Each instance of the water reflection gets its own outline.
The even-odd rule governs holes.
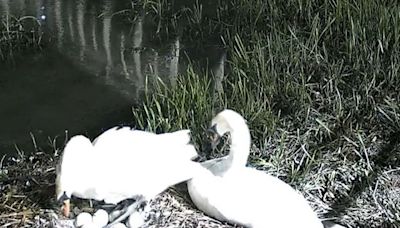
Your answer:
[[[121,16],[115,13],[128,7],[130,7],[129,4],[117,4],[113,1],[109,0],[102,3],[84,0],[66,1],[59,0],[51,1],[29,1],[30,7],[26,8],[25,1],[13,1],[1,0],[1,5],[0,12],[5,14],[20,15],[28,15],[35,16],[42,24],[47,32],[46,35],[49,39],[54,39],[55,48],[73,61],[88,73],[96,76],[106,84],[110,85],[123,95],[135,100],[137,99],[138,90],[143,89],[144,81],[144,72],[142,72],[142,59],[154,59],[154,57],[148,55],[154,54],[154,52],[143,52],[143,18],[139,16],[134,25],[132,34],[125,32],[132,30],[130,23],[122,23]],[[131,57],[128,50],[133,50]]]
[[[44,26],[46,37],[53,40],[56,49],[61,53],[69,58],[87,72],[96,76],[106,84],[112,86],[120,93],[136,99],[137,90],[143,90],[145,73],[143,69],[151,69],[153,75],[168,79],[174,85],[179,69],[181,42],[179,37],[170,41],[166,41],[159,49],[163,51],[156,50],[143,44],[152,42],[144,39],[145,20],[143,15],[138,15],[134,24],[126,22],[118,12],[131,7],[129,1],[113,1],[109,0],[100,2],[87,0],[63,0],[45,1],[41,0],[29,1],[15,1],[1,0],[0,12],[4,14],[21,15],[31,15],[36,17]],[[150,67],[142,67],[147,64]],[[159,69],[160,65],[165,69]]]
[[[172,50],[170,64],[169,74],[170,82],[172,86],[175,86],[178,73],[179,56],[180,52],[180,42],[178,37],[173,44],[172,46]]]
[[[117,12],[131,8],[131,1],[60,0],[47,1],[43,0],[0,0],[0,15],[33,16],[41,23],[45,39],[51,43],[42,53],[19,56],[15,66],[0,67],[0,75],[10,75],[3,78],[5,87],[11,87],[0,91],[0,97],[4,102],[4,109],[0,110],[0,125],[13,128],[12,132],[0,132],[0,150],[2,145],[29,141],[29,132],[42,133],[44,137],[49,136],[62,135],[65,129],[75,132],[85,132],[94,129],[95,134],[103,127],[111,126],[120,122],[129,122],[131,117],[130,112],[130,106],[139,102],[139,96],[145,85],[145,77],[149,75],[165,79],[173,86],[176,82],[179,71],[181,64],[185,64],[185,60],[181,56],[204,58],[210,56],[196,56],[191,53],[190,45],[185,45],[178,36],[171,40],[167,40],[156,48],[152,47],[149,33],[155,33],[160,30],[147,25],[145,13],[138,15],[133,23],[126,21],[126,15]],[[24,94],[30,94],[31,98],[21,99],[19,106],[15,111],[23,113],[24,106],[30,114],[16,115],[10,119],[5,118],[16,105],[6,101]],[[11,86],[27,86],[25,91],[15,92]],[[34,75],[36,86],[29,88],[26,84]],[[49,88],[57,87],[57,93],[49,92]],[[15,78],[21,78],[20,84],[14,84]],[[49,100],[49,105],[41,106],[44,100]],[[181,55],[184,50],[186,55]],[[211,52],[205,51],[206,55]],[[25,138],[20,139],[21,135]]]
[[[56,30],[57,38],[57,48],[60,49],[61,49],[63,45],[64,33],[64,24],[62,18],[62,10],[61,1],[59,0],[54,0],[54,18]]]
[[[221,55],[219,61],[217,61],[216,65],[213,69],[212,73],[214,77],[214,89],[215,93],[213,94],[222,94],[223,92],[223,88],[222,83],[224,78],[225,72],[226,55],[226,51],[224,50],[223,50]]]
[[[7,14],[10,12],[9,3],[8,5],[8,0],[0,0],[1,4],[1,8],[4,13]]]
[[[137,21],[134,29],[133,38],[133,47],[134,49],[133,56],[135,71],[137,79],[136,84],[138,88],[137,92],[139,89],[143,89],[144,84],[143,73],[142,75],[141,64],[141,55],[142,51],[141,51],[143,39],[143,21],[142,17],[139,17]]]

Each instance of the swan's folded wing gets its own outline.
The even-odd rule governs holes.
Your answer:
[[[114,202],[138,195],[143,195],[147,198],[151,198],[173,185],[187,180],[193,177],[195,174],[194,168],[196,165],[202,167],[198,163],[191,161],[191,157],[197,153],[193,145],[174,146],[173,144],[169,146],[163,145],[159,147],[152,146],[147,148],[143,148],[134,153],[124,152],[125,148],[116,148],[117,152],[99,152],[100,163],[105,164],[104,168],[101,172],[105,184],[101,187],[110,200]]]
[[[181,139],[180,143],[178,138],[176,141],[165,140],[166,138],[162,140],[164,141],[159,142],[159,148],[158,152],[161,154],[158,156],[163,156],[170,157],[174,159],[186,160],[192,160],[198,157],[198,154],[196,149],[194,145],[186,143],[186,141],[182,141]]]
[[[163,141],[164,142],[172,143],[178,145],[182,145],[189,144],[191,140],[190,130],[186,129],[185,130],[181,130],[173,132],[160,134],[157,135],[158,139]]]
[[[322,228],[322,224],[302,194],[288,184],[276,177],[252,168],[245,168],[240,171],[229,173],[230,182],[240,182],[241,185],[236,188],[237,192],[247,192],[248,202],[255,207],[261,209],[253,211],[254,216],[253,220],[260,224],[263,224],[263,215],[267,214],[271,215],[270,224],[287,224],[285,227],[308,227],[313,228],[317,227]],[[289,213],[292,221],[285,220],[285,219]]]
[[[106,131],[93,140],[93,145],[97,148],[104,152],[109,151],[114,151],[111,153],[118,153],[120,154],[129,152],[130,153],[148,153],[161,154],[168,150],[171,153],[175,153],[176,149],[183,146],[189,145],[191,138],[189,130],[182,130],[169,133],[157,134],[150,132],[138,130],[133,130],[128,127],[123,127],[121,128],[115,127]],[[195,154],[191,154],[191,159],[197,157],[197,153]],[[182,156],[189,156],[185,152]]]
[[[144,131],[131,129],[130,127],[115,127],[110,129],[109,129],[104,132],[93,140],[93,144],[97,147],[104,147],[104,145],[114,145],[122,142],[124,143],[131,142],[133,143],[142,142],[143,139],[147,139],[151,140],[153,136],[157,136],[157,135],[151,132]]]
[[[235,208],[242,205],[236,205],[237,202],[232,202],[232,199],[241,198],[241,193],[236,195],[236,192],[232,192],[232,186],[226,183],[222,177],[216,176],[209,170],[203,167],[202,166],[203,171],[201,172],[195,177],[187,182],[189,194],[192,200],[196,207],[204,212],[210,216],[222,221],[230,221],[232,216],[231,210],[235,210]],[[235,203],[235,205],[231,204]]]

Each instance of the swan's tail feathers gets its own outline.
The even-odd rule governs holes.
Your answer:
[[[324,221],[322,222],[324,227],[325,228],[344,228],[346,227],[338,224],[336,224],[330,221]]]
[[[113,134],[117,131],[118,127],[115,127],[111,128],[105,131],[101,134],[96,137],[93,141],[92,144],[95,145],[103,138],[105,138],[106,135]]]
[[[185,145],[190,143],[191,139],[190,130],[181,130],[169,133],[156,134],[151,132],[144,131],[138,130],[134,130],[129,127],[115,127],[107,130],[101,134],[93,140],[93,145],[98,146],[108,145],[111,141],[112,143],[119,142],[126,142],[132,140],[138,143],[144,143],[144,141],[153,140],[159,145],[171,145],[169,144],[178,145]]]
[[[130,135],[130,134],[135,131],[133,130],[129,127],[125,127],[118,126],[114,127],[113,127],[105,131],[98,136],[93,140],[92,144],[95,145],[100,141],[104,141],[104,139],[108,139],[109,140],[116,137],[120,138],[122,137],[126,137],[126,135]]]

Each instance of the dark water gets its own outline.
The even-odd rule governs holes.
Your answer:
[[[62,144],[67,130],[69,135],[84,134],[93,137],[104,129],[120,123],[128,123],[132,120],[131,107],[140,103],[139,95],[145,84],[145,76],[151,74],[173,83],[180,69],[185,69],[187,64],[186,55],[193,61],[206,62],[217,61],[220,52],[210,49],[205,52],[190,48],[190,44],[183,44],[177,37],[168,39],[154,46],[156,29],[155,23],[144,16],[138,15],[135,21],[128,20],[126,15],[114,13],[132,8],[131,1],[49,0],[0,0],[0,16],[8,14],[18,16],[29,15],[38,19],[42,25],[43,37],[48,42],[42,51],[27,51],[14,56],[12,61],[0,62],[0,155],[15,152],[15,146],[29,153],[34,148],[30,134],[34,136],[39,146],[46,147],[49,138],[59,137]]]

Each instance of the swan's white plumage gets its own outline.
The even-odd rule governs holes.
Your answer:
[[[231,150],[228,156],[204,162],[202,174],[200,174],[188,181],[188,190],[192,200],[196,206],[207,214],[220,220],[235,223],[249,227],[260,228],[268,227],[269,228],[322,228],[323,226],[321,222],[304,197],[286,183],[277,178],[260,171],[245,166],[250,148],[250,134],[245,120],[237,113],[231,110],[225,110],[212,119],[212,125],[221,137],[225,132],[230,132],[231,138]]]
[[[189,179],[193,177],[195,170],[199,165],[191,160],[198,155],[194,146],[189,144],[190,140],[189,130],[185,130],[163,134],[156,134],[137,130],[133,130],[127,127],[109,129],[94,140],[93,144],[85,136],[73,136],[66,146],[63,154],[57,179],[57,197],[60,198],[64,193],[69,197],[73,195],[81,198],[103,200],[107,203],[116,204],[125,199],[143,196],[146,200],[150,200],[170,186]]]
[[[79,135],[71,138],[65,148],[58,169],[56,184],[56,191],[57,199],[59,199],[65,192],[81,198],[101,200],[96,191],[95,186],[95,182],[97,178],[91,178],[96,175],[95,165],[92,161],[95,153],[92,145],[89,139],[83,136]]]

